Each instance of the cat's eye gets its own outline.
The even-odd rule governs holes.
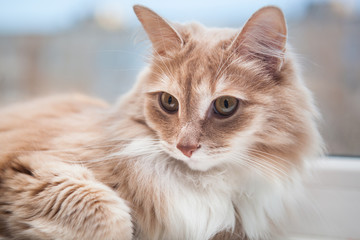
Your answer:
[[[232,115],[236,110],[239,102],[237,98],[229,96],[221,96],[214,101],[214,107],[213,105],[214,111],[217,115],[218,114],[223,117],[228,117]]]
[[[176,98],[170,94],[165,92],[161,92],[159,100],[160,100],[160,104],[164,110],[168,112],[169,113],[174,113],[178,111],[179,105],[179,104]]]

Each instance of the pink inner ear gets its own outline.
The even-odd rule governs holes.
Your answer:
[[[274,70],[280,70],[285,50],[287,30],[285,20],[282,11],[275,7],[265,7],[256,12],[247,22],[241,31],[231,45],[231,50],[237,52],[241,55],[248,58],[259,58],[266,62],[267,67]]]
[[[134,10],[138,18],[152,43],[155,52],[160,55],[164,55],[168,51],[172,51],[181,48],[183,44],[183,41],[180,35],[167,21],[151,10],[145,7],[139,5],[135,5]]]

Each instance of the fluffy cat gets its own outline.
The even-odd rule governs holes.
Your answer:
[[[6,239],[251,239],[270,239],[286,210],[297,199],[296,190],[301,188],[301,175],[305,160],[317,156],[321,149],[321,140],[316,125],[317,113],[310,94],[299,76],[286,43],[287,28],[282,11],[275,7],[265,7],[254,13],[241,30],[207,28],[197,23],[183,24],[169,23],[148,8],[138,5],[133,8],[154,47],[150,65],[140,74],[137,85],[114,106],[109,106],[102,101],[79,95],[57,96],[8,107],[0,111],[0,236]]]

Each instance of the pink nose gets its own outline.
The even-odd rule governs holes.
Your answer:
[[[200,145],[199,144],[193,145],[184,145],[180,143],[178,143],[176,147],[186,156],[189,157],[191,157],[194,151],[196,151],[199,147],[200,149]]]

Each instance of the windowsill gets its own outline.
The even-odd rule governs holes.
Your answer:
[[[289,226],[289,230],[294,237],[286,238],[289,240],[297,240],[306,239],[310,240],[318,239],[349,240],[360,239],[360,158],[338,157],[326,157],[314,166],[314,176],[305,182],[305,186],[309,193],[309,198],[313,207],[305,206],[296,218]]]

